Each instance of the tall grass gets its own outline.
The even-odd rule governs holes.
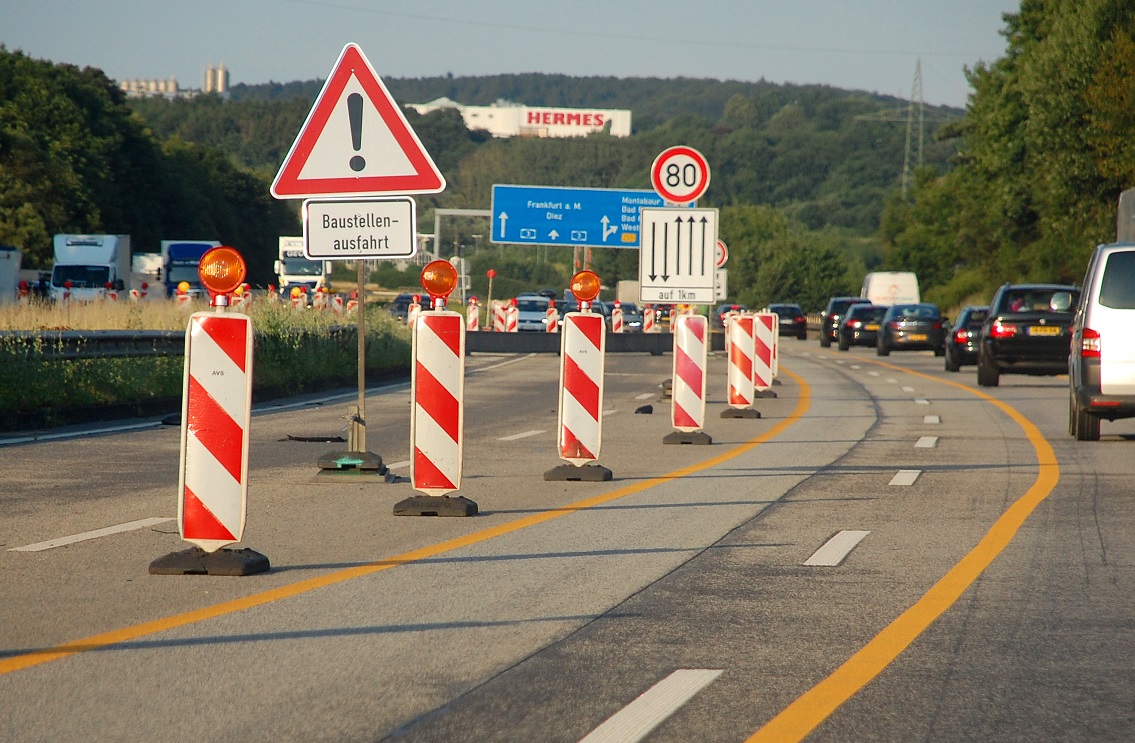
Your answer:
[[[42,340],[29,341],[0,336],[0,431],[49,426],[77,420],[179,410],[183,370],[183,358],[142,357],[123,359],[59,360],[46,359]],[[332,313],[292,309],[288,303],[273,303],[258,297],[251,310],[254,332],[253,395],[259,399],[352,385],[357,378],[357,342],[355,314],[338,317]],[[192,308],[180,308],[172,301],[158,300],[135,303],[106,302],[11,305],[0,307],[0,330],[185,330],[191,310],[205,310],[204,303]],[[367,371],[369,377],[408,369],[410,360],[409,331],[378,305],[367,305]]]

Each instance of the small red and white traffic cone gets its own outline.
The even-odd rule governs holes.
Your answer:
[[[554,299],[549,299],[548,307],[546,311],[545,328],[546,332],[551,333],[559,333],[559,314]]]
[[[480,310],[476,296],[469,297],[466,315],[466,332],[479,332],[479,312]]]
[[[752,408],[754,400],[753,369],[755,350],[755,318],[750,314],[737,313],[727,318],[726,328],[727,346],[727,401],[729,406],[721,412],[721,418],[760,418],[760,412]]]
[[[778,325],[778,316],[774,313],[754,313],[755,323],[755,350],[754,357],[753,378],[756,397],[765,398],[777,398],[777,393],[770,389],[773,383]]]

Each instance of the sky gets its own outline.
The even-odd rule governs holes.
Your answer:
[[[233,84],[326,79],[345,43],[358,44],[382,79],[540,72],[582,76],[707,78],[825,85],[910,98],[920,60],[923,100],[928,104],[964,107],[970,90],[963,69],[1005,54],[1002,13],[1017,11],[1020,0],[704,0],[700,2],[661,0],[251,0],[0,0],[0,44],[35,58],[100,68],[114,80],[176,77],[181,88],[201,88],[207,66],[225,64]]]

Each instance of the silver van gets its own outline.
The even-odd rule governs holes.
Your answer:
[[[1135,242],[1098,245],[1089,263],[1084,280],[1080,305],[1074,321],[1069,362],[1070,397],[1069,433],[1079,441],[1098,441],[1102,418],[1111,421],[1135,416]]]

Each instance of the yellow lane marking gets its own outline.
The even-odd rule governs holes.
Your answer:
[[[277,601],[394,567],[433,557],[464,547],[482,542],[643,491],[658,485],[708,469],[730,460],[777,436],[804,416],[810,405],[811,389],[803,379],[782,367],[782,371],[794,380],[799,388],[799,397],[793,411],[763,434],[711,458],[655,478],[639,481],[610,492],[550,510],[534,514],[503,524],[365,565],[349,568],[226,602],[104,633],[56,646],[0,660],[0,675],[80,653],[130,641],[141,637],[214,618]]]
[[[962,389],[995,405],[1019,425],[1034,448],[1039,466],[1038,475],[1032,486],[1001,515],[975,547],[952,568],[923,596],[831,674],[797,699],[747,739],[746,743],[800,741],[878,675],[959,598],[1009,544],[1025,521],[1055,487],[1059,478],[1059,466],[1053,450],[1037,427],[1011,406],[981,391],[927,374],[881,362],[871,362],[897,371],[901,371]]]

